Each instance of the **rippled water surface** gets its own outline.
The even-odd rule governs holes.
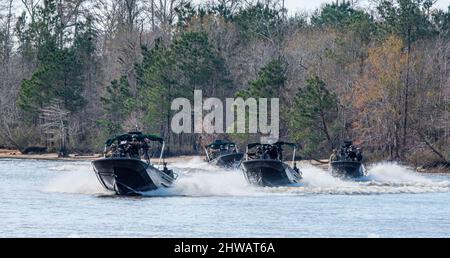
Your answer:
[[[326,171],[310,166],[301,167],[305,177],[301,184],[277,188],[257,188],[247,185],[240,171],[224,171],[211,167],[197,159],[172,165],[179,174],[179,179],[173,188],[151,192],[145,197],[134,198],[116,197],[104,191],[98,182],[89,162],[76,162],[21,160],[4,160],[0,161],[0,237],[20,236],[27,237],[450,237],[450,177],[441,175],[420,175],[403,166],[386,163],[376,164],[368,168],[368,176],[358,182],[335,179]]]

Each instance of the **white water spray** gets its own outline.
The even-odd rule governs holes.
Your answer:
[[[309,165],[299,166],[304,175],[301,183],[293,186],[272,188],[262,188],[249,185],[240,170],[225,170],[210,165],[199,158],[194,158],[187,161],[180,161],[168,165],[180,176],[173,187],[168,189],[159,189],[145,194],[149,196],[257,196],[283,195],[330,194],[352,195],[357,194],[389,194],[412,193],[445,192],[450,191],[450,182],[448,177],[431,178],[420,174],[407,167],[394,163],[381,162],[368,167],[368,175],[360,180],[344,180],[333,177],[329,171]],[[49,168],[50,170],[61,172],[61,174],[52,179],[45,188],[46,191],[69,193],[94,194],[112,194],[102,188],[95,175],[90,163],[82,162],[73,162],[75,163],[64,164]]]
[[[90,163],[74,163],[58,165],[53,167],[50,167],[49,170],[56,171],[61,174],[57,175],[48,182],[44,190],[50,192],[72,193],[87,194],[108,194],[109,192],[103,188],[100,184],[97,179]]]
[[[248,185],[241,171],[237,169],[235,170],[228,170],[219,168],[211,165],[197,158],[194,158],[187,162],[177,162],[171,165],[179,175],[178,181],[174,187],[174,193],[181,195],[194,196],[250,196],[257,195],[258,193],[253,186]]]

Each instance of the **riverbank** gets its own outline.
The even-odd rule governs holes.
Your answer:
[[[32,154],[23,154],[19,151],[18,150],[14,150],[0,149],[0,159],[26,159],[47,160],[65,160],[69,161],[78,160],[94,160],[99,158],[103,155],[100,154],[90,155],[81,155],[71,154],[67,157],[58,157],[57,153]]]
[[[98,159],[103,157],[103,154],[83,155],[71,154],[67,157],[58,157],[57,153],[32,154],[22,154],[19,150],[14,150],[0,149],[0,159],[28,159],[43,160],[78,161],[90,161]],[[178,162],[188,161],[196,157],[203,159],[203,157],[193,155],[191,156],[182,156],[164,158],[167,163]],[[152,161],[158,161],[158,158],[152,158]]]
[[[0,149],[0,159],[24,159],[47,160],[74,161],[90,161],[98,159],[102,157],[102,154],[84,155],[71,154],[67,157],[58,157],[58,153],[31,154],[21,154],[19,150],[14,150]],[[450,167],[437,167],[431,168],[415,167],[415,170],[420,173],[433,174],[450,174]],[[197,158],[202,160],[204,157],[196,155],[184,155],[182,156],[169,157],[165,158],[166,163],[182,162],[186,162],[191,160]],[[328,160],[303,160],[298,162],[299,165],[311,165],[319,167],[326,170],[328,169]],[[157,162],[159,158],[153,158],[152,161]]]

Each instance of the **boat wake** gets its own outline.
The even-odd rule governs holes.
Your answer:
[[[346,180],[334,177],[329,172],[313,166],[305,166],[301,168],[304,177],[302,183],[296,187],[286,187],[275,189],[267,189],[267,191],[271,191],[275,193],[280,192],[292,194],[331,194],[352,195],[359,194],[363,195],[376,194],[424,193],[437,192],[446,192],[450,191],[450,182],[447,177],[443,179],[442,177],[436,178],[432,178],[416,173],[410,168],[394,163],[381,162],[373,165],[367,168],[367,176],[356,180]]]
[[[80,194],[111,194],[101,186],[96,177],[89,162],[73,162],[55,166],[49,168],[50,171],[56,172],[56,175],[49,180],[45,186],[44,191],[51,192],[67,193]]]
[[[196,197],[219,196],[230,196],[299,195],[324,194],[337,195],[359,195],[388,194],[446,192],[450,192],[450,178],[442,176],[427,176],[418,174],[409,168],[395,163],[377,163],[367,168],[367,176],[356,181],[344,180],[333,177],[329,171],[309,165],[300,166],[303,173],[303,179],[301,183],[285,187],[267,188],[255,187],[248,184],[240,170],[226,170],[209,165],[198,157],[191,160],[170,164],[179,177],[173,187],[144,193],[144,196],[153,197],[188,196]],[[106,195],[113,194],[103,189],[92,170],[91,164],[87,162],[73,162],[75,163],[64,164],[48,168],[58,174],[51,179],[45,187],[45,191],[54,192]]]
[[[226,169],[211,165],[199,158],[194,158],[187,162],[178,162],[171,165],[174,169],[175,172],[179,174],[179,178],[174,186],[174,188],[170,189],[174,194],[188,196],[251,196],[263,194],[255,190],[255,187],[248,185],[242,173],[238,170]]]

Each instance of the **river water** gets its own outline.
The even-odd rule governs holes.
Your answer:
[[[304,174],[304,181],[298,185],[276,188],[257,188],[248,185],[240,171],[222,171],[207,165],[197,158],[187,162],[172,164],[179,175],[179,179],[173,188],[149,193],[146,197],[133,198],[117,197],[103,190],[97,180],[89,162],[47,161],[1,159],[0,164],[0,237],[450,237],[450,177],[443,175],[423,175],[396,164],[388,163],[379,163],[368,168],[368,176],[360,181],[344,181],[333,177],[326,171],[310,166],[300,167]]]

